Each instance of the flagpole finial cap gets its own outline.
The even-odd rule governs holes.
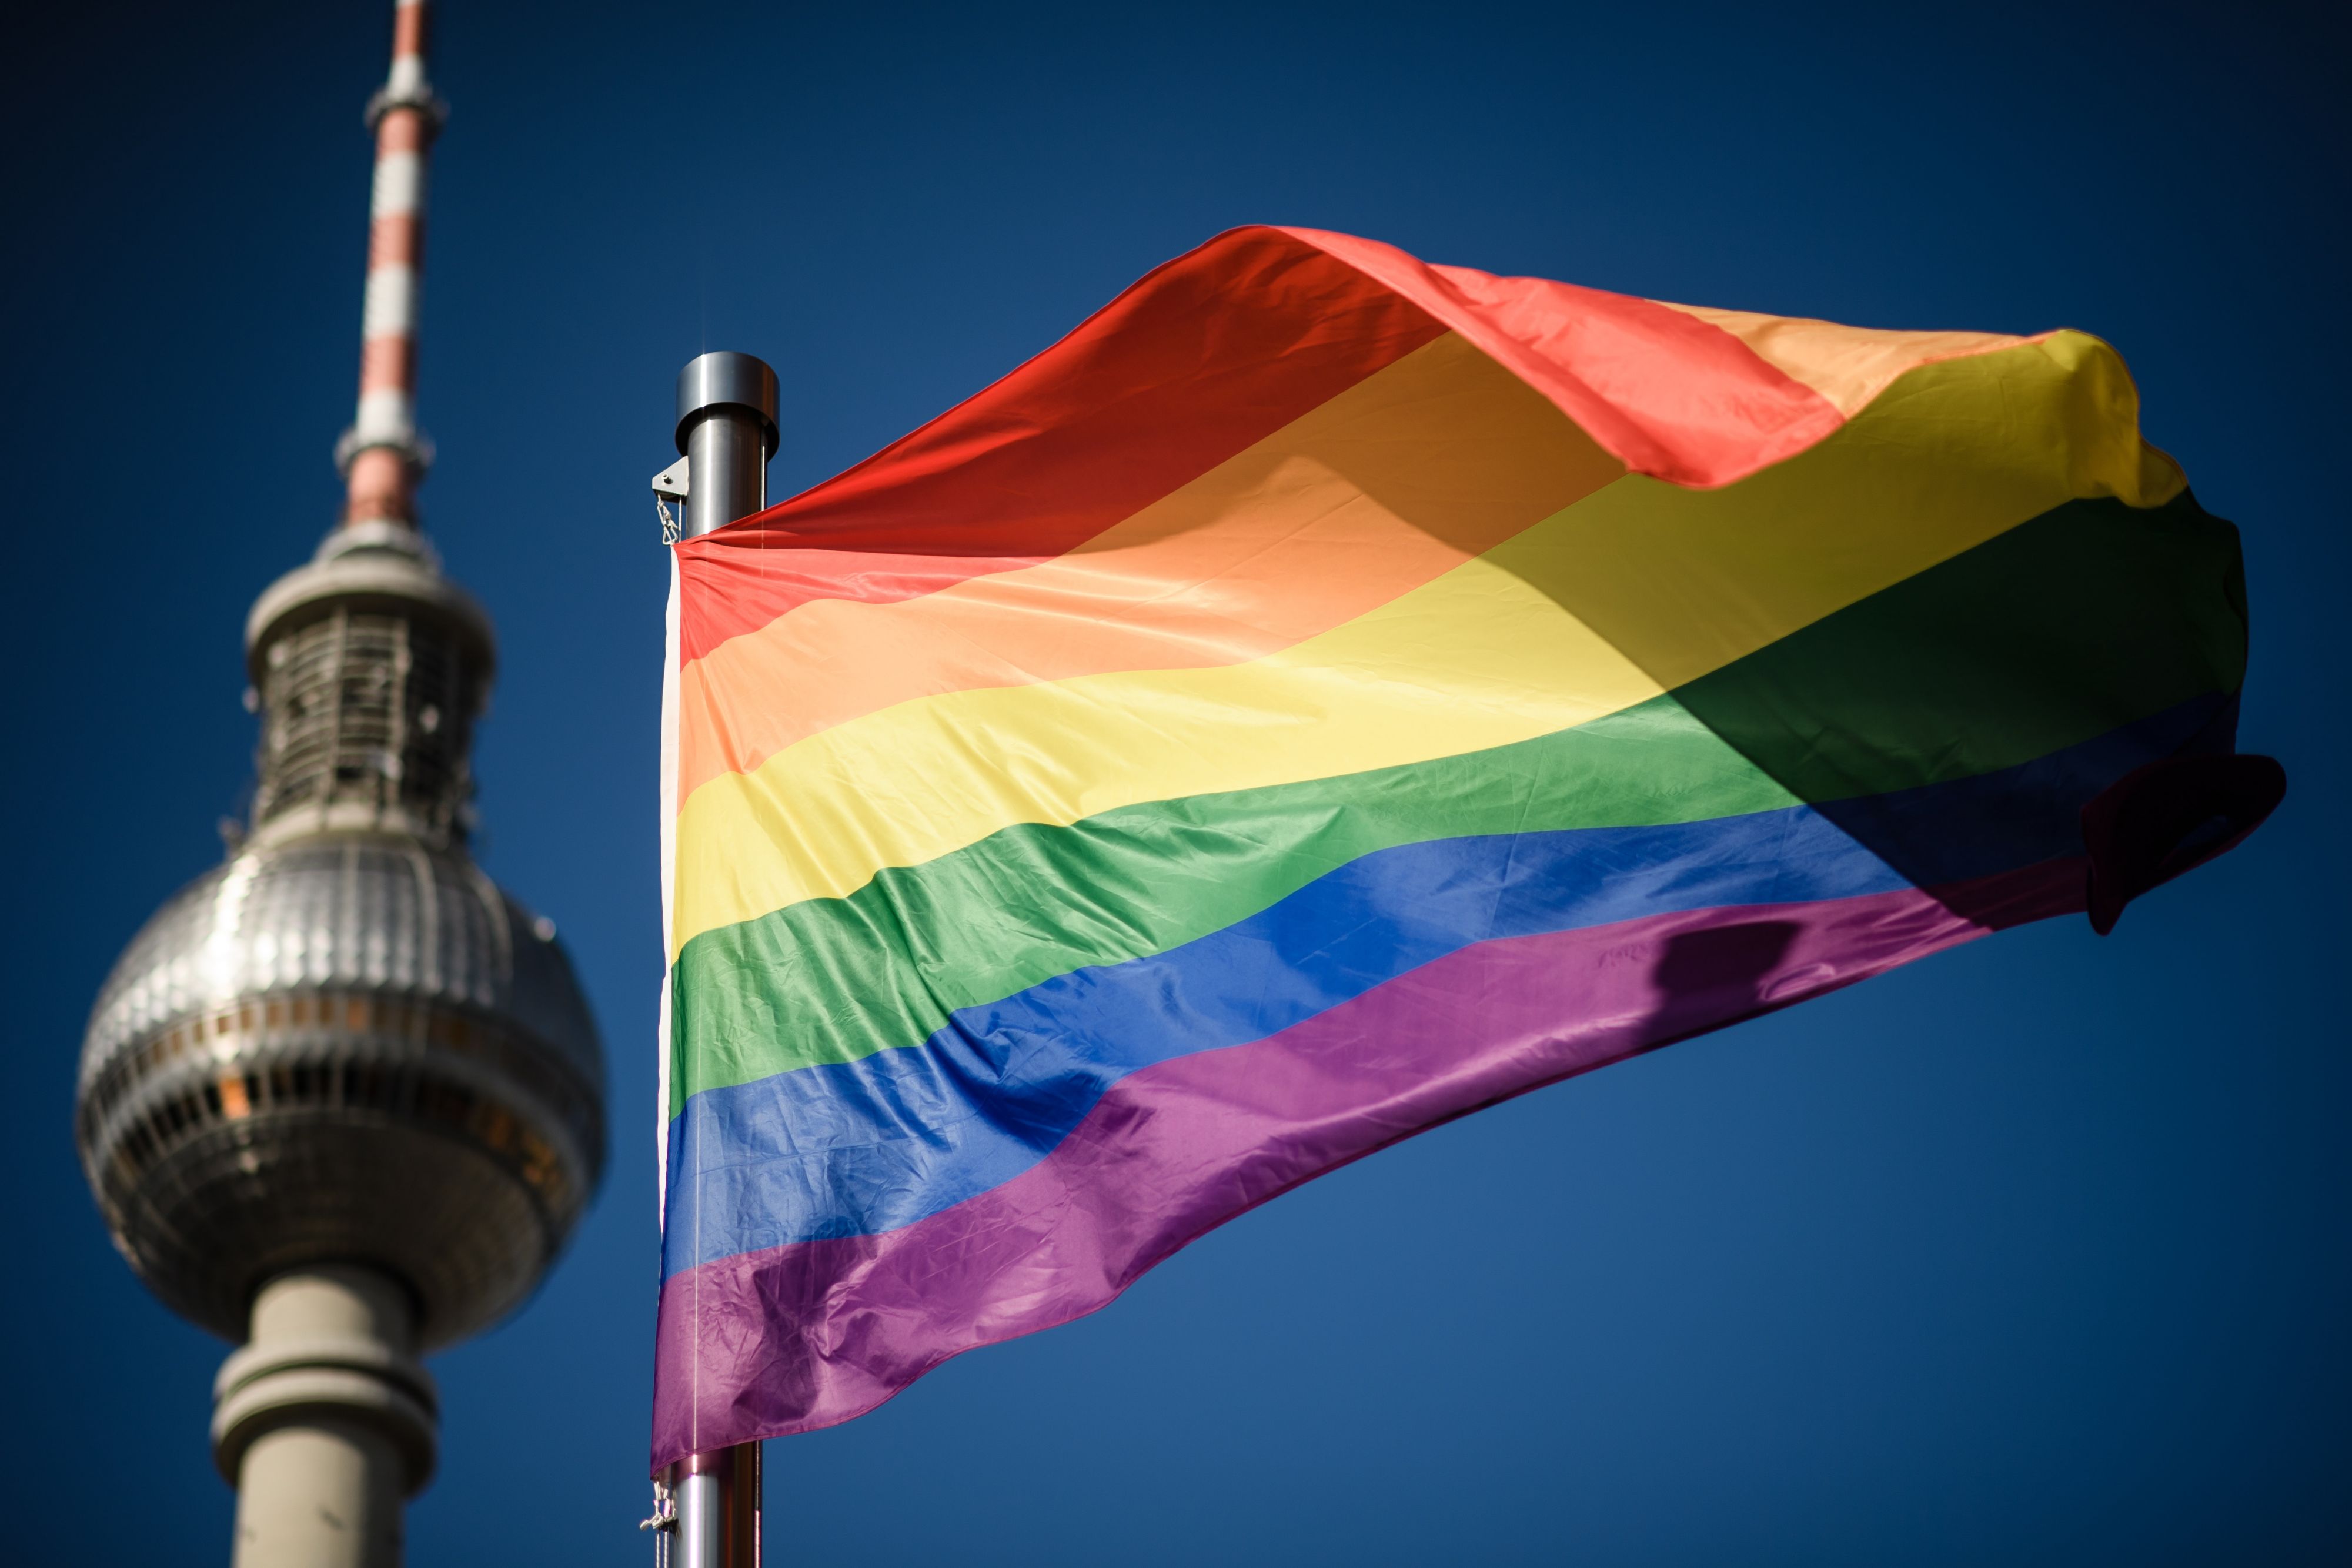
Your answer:
[[[771,367],[754,355],[723,350],[704,353],[688,362],[680,372],[677,386],[677,422],[675,434],[678,452],[686,454],[690,428],[709,411],[721,407],[749,410],[761,420],[766,455],[772,457],[780,441],[778,379]]]

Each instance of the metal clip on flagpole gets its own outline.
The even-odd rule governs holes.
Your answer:
[[[778,446],[778,383],[772,369],[753,355],[715,350],[688,361],[678,378],[676,444],[684,460],[655,478],[655,491],[682,503],[684,536],[699,536],[764,508],[766,465]],[[761,1444],[754,1441],[688,1456],[669,1469],[657,1490],[667,1489],[671,1506],[657,1524],[657,1563],[661,1568],[759,1568],[761,1522]]]

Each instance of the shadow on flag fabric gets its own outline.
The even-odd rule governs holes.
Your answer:
[[[870,1409],[950,1355],[1089,1313],[1193,1238],[1305,1180],[1471,1110],[2030,920],[2086,911],[2106,930],[2128,900],[2242,840],[2284,792],[2275,763],[2232,754],[2247,618],[2236,529],[2200,509],[2175,463],[2139,436],[2136,390],[2116,352],[2091,336],[1892,332],[1678,305],[1423,263],[1382,244],[1312,230],[1244,227],[1164,266],[1006,379],[833,480],[710,535],[676,544],[663,726],[665,1223],[652,1460],[835,1424]]]

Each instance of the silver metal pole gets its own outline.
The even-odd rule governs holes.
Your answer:
[[[685,535],[698,536],[764,508],[766,464],[778,446],[778,382],[771,367],[752,355],[716,350],[689,361],[678,379],[676,444],[688,460]],[[756,1441],[688,1457],[670,1471],[676,1511],[667,1568],[759,1568],[761,1494],[761,1448]]]
[[[713,351],[690,361],[678,376],[677,446],[688,459],[685,532],[688,537],[703,534],[764,507],[766,463],[778,446],[778,384],[773,370],[756,357],[733,351]]]
[[[677,1511],[676,1538],[669,1568],[731,1568],[724,1560],[724,1523],[727,1512],[719,1474],[707,1472],[681,1476],[675,1486]]]
[[[656,1537],[656,1568],[759,1568],[761,1554],[761,1452],[759,1441],[689,1455],[665,1473],[673,1511],[667,1518],[646,1521],[662,1527]]]

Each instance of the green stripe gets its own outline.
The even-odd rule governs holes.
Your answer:
[[[2234,530],[2181,498],[2158,510],[2134,510],[2113,501],[2073,502],[1669,695],[1569,731],[1465,756],[1321,780],[1133,806],[1064,827],[1016,826],[922,866],[888,869],[847,898],[815,900],[697,936],[674,974],[673,1114],[691,1092],[921,1041],[959,1009],[1000,998],[1072,969],[1156,953],[1245,918],[1330,871],[1373,851],[1436,838],[1588,827],[1658,825],[1853,798],[2010,768],[2240,681],[2245,636]]]
[[[2072,502],[1679,689],[1675,694],[1697,718],[1804,800],[1822,803],[1973,775],[2041,757],[2202,693],[2238,689],[2247,658],[2245,602],[2237,531],[2183,495],[2162,507],[2138,511],[2112,500]]]

